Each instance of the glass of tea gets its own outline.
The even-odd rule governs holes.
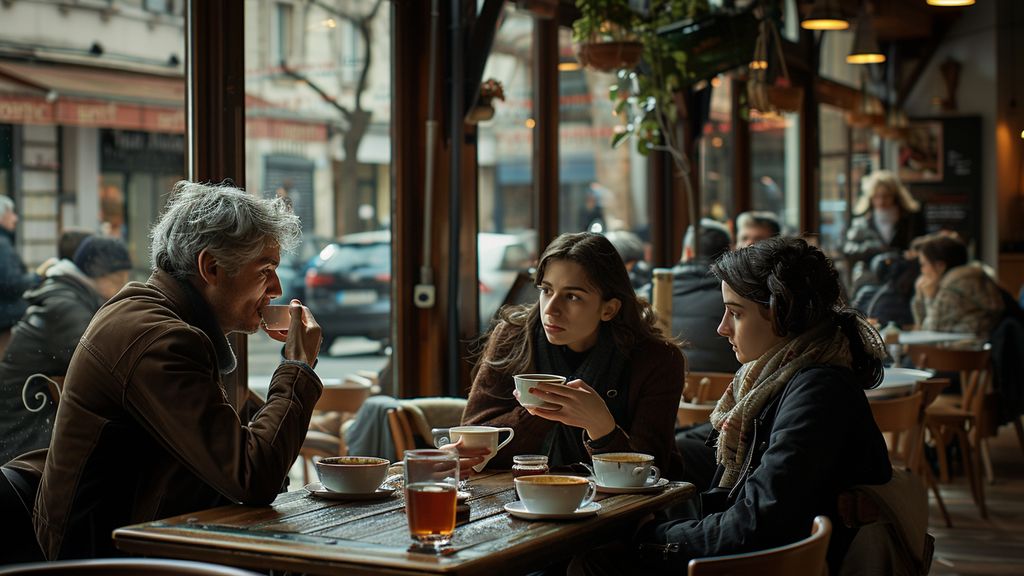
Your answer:
[[[457,453],[440,450],[423,449],[406,451],[404,459],[406,510],[410,534],[418,546],[437,549],[449,544],[455,527],[457,490],[459,479],[459,462]]]

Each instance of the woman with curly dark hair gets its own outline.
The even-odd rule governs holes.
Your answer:
[[[840,492],[859,484],[885,484],[893,475],[885,443],[872,417],[864,391],[880,383],[885,346],[877,333],[860,315],[842,303],[838,276],[829,258],[800,238],[771,238],[723,256],[711,269],[721,281],[726,311],[717,332],[728,338],[742,366],[711,415],[718,468],[710,489],[702,495],[701,518],[648,525],[640,531],[641,549],[655,549],[657,560],[648,560],[647,573],[683,573],[689,559],[761,550],[805,539],[815,516],[826,515],[834,520],[829,559],[834,569],[842,559],[853,536],[838,519],[837,502]],[[613,573],[616,558],[584,559],[588,573]]]
[[[677,344],[657,330],[654,313],[647,302],[636,297],[620,255],[603,235],[585,232],[558,236],[542,254],[536,273],[539,301],[529,306],[505,307],[487,338],[463,419],[463,424],[513,427],[514,440],[489,462],[491,468],[510,468],[512,455],[528,453],[548,454],[552,467],[590,461],[590,454],[625,451],[652,454],[666,477],[679,473],[681,462],[672,440],[677,408],[684,381],[685,361]],[[567,385],[538,383],[529,391],[543,399],[549,407],[523,407],[517,401],[514,389],[514,375],[523,373],[548,373],[567,377]]]

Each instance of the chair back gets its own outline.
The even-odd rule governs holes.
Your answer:
[[[919,436],[919,431],[923,429],[923,392],[917,391],[909,395],[887,399],[869,399],[869,405],[875,421],[880,431],[887,436],[890,458],[894,464],[901,462],[906,468],[916,469],[920,447],[911,440]]]
[[[73,576],[237,576],[259,576],[259,573],[220,565],[191,561],[145,558],[111,558],[104,559],[69,560],[63,561],[33,563],[0,567],[0,576],[15,575],[24,575],[43,576],[50,575]]]
[[[814,519],[810,536],[793,544],[756,552],[709,558],[698,558],[690,561],[688,567],[688,576],[719,576],[734,575],[780,576],[801,575],[811,576],[828,575],[826,556],[832,529],[830,520],[824,516],[819,516]]]
[[[934,346],[915,346],[910,348],[913,361],[922,369],[929,369],[939,372],[950,372],[959,373],[962,399],[960,406],[975,417],[980,427],[985,428],[983,414],[985,396],[991,386],[991,351],[987,349],[976,350],[949,348]]]
[[[684,387],[683,398],[688,401],[700,404],[717,402],[724,394],[726,389],[732,382],[735,374],[726,372],[691,372],[687,374]]]
[[[405,451],[416,449],[415,440],[413,434],[413,425],[408,411],[400,406],[387,410],[387,419],[395,449],[395,457],[393,462],[399,462],[403,460]]]
[[[399,400],[400,407],[388,411],[388,421],[396,452],[396,462],[402,460],[405,451],[422,446],[433,446],[434,437],[431,430],[435,427],[449,427],[459,425],[467,402],[463,397],[424,397]]]

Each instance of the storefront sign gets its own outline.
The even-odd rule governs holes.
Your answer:
[[[246,123],[247,137],[280,140],[308,142],[322,142],[327,140],[327,128],[325,124],[315,124],[269,118],[255,118],[249,117]]]
[[[10,98],[0,98],[0,123],[15,124],[53,124],[53,105],[40,98],[25,98],[14,97]]]
[[[153,132],[184,133],[185,121],[183,108],[158,107],[135,104],[60,97],[54,102],[49,102],[43,97],[0,97],[0,123],[81,126],[105,128],[115,128]]]

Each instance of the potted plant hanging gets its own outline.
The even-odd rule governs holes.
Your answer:
[[[483,82],[480,87],[479,97],[476,104],[469,112],[467,116],[467,121],[472,124],[476,124],[482,121],[490,120],[495,115],[495,109],[492,103],[494,99],[504,101],[505,98],[502,84],[497,80],[492,78]]]
[[[769,15],[763,14],[759,24],[759,32],[750,66],[750,71],[747,83],[747,96],[750,107],[762,113],[799,111],[802,105],[803,95],[802,89],[791,85],[788,69],[782,49],[781,40],[774,21]],[[770,60],[773,53],[781,72],[772,79],[770,75]],[[770,50],[769,46],[774,46],[774,50]]]
[[[640,22],[640,15],[631,8],[628,0],[577,0],[576,4],[582,15],[573,23],[573,38],[576,44],[577,59],[586,67],[606,72],[634,68],[640,61],[643,51],[643,46],[637,35],[637,27]]]

